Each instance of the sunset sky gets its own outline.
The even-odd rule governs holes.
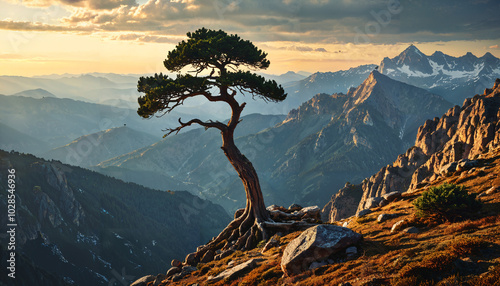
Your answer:
[[[469,51],[479,57],[488,52],[500,58],[500,0],[459,1],[455,0],[434,1],[428,0],[244,0],[72,0],[0,0],[0,75],[19,75],[26,76],[69,73],[74,74],[91,72],[136,73],[151,73],[164,71],[162,62],[168,51],[184,38],[186,33],[204,27],[223,30],[249,40],[268,53],[272,64],[266,73],[280,74],[289,71],[334,71],[369,63],[379,63],[385,56],[394,57],[412,43],[429,56],[436,50],[458,57]]]

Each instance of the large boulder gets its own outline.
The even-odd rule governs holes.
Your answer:
[[[347,228],[334,225],[317,225],[306,230],[298,237],[288,244],[284,251],[281,263],[282,271],[287,275],[297,274],[308,269],[313,262],[325,260],[331,255],[340,251],[358,242],[363,236]]]
[[[196,256],[196,252],[192,253],[190,253],[186,256],[185,261],[184,263],[188,265],[195,266],[198,264],[199,260]]]
[[[367,199],[365,206],[366,209],[371,209],[379,206],[380,202],[385,199],[382,197],[372,197]]]
[[[181,272],[182,271],[180,267],[172,267],[167,271],[166,276],[168,277],[173,276],[173,275]]]
[[[207,263],[213,261],[215,256],[215,252],[213,250],[209,250],[202,256],[204,257],[202,257],[200,262],[203,263]]]
[[[387,193],[381,196],[383,197],[383,198],[389,202],[391,202],[399,199],[403,196],[402,195],[399,191],[394,191],[392,192]]]

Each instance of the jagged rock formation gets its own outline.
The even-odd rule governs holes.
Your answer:
[[[414,146],[410,148],[403,154],[399,155],[393,163],[384,167],[374,175],[366,179],[360,184],[343,189],[326,204],[322,213],[323,221],[327,218],[330,222],[351,216],[367,208],[372,198],[380,198],[384,195],[393,192],[410,192],[423,186],[437,177],[454,171],[472,167],[475,159],[485,152],[499,146],[500,142],[500,80],[496,79],[493,89],[486,89],[483,94],[466,99],[462,107],[456,106],[452,107],[440,118],[425,121],[424,125],[419,127]],[[353,202],[356,198],[354,190],[362,188],[362,195],[358,203]]]
[[[35,163],[31,166],[35,169],[35,172],[40,171],[46,179],[48,184],[53,188],[59,190],[58,198],[59,202],[62,212],[66,214],[70,221],[78,227],[85,218],[85,213],[80,203],[75,198],[73,190],[69,187],[67,179],[65,173],[55,164],[45,164]]]
[[[321,213],[321,217],[322,221],[326,222],[330,222],[337,221],[343,218],[348,217],[355,213],[360,200],[363,194],[363,190],[361,185],[357,185],[348,184],[344,188],[340,189],[338,193],[334,194],[331,199],[323,208]]]
[[[376,174],[366,180],[362,185],[363,195],[358,207],[358,211],[365,209],[367,200],[372,197],[379,197],[387,193],[395,191],[404,192],[410,192],[424,185],[431,180],[446,173],[448,164],[455,162],[457,166],[466,166],[468,161],[475,159],[485,152],[496,147],[500,144],[500,80],[496,80],[493,89],[486,89],[483,95],[477,95],[472,98],[466,99],[462,107],[456,106],[452,108],[440,118],[426,121],[419,129],[414,146],[404,154],[400,155],[394,163],[383,168]]]

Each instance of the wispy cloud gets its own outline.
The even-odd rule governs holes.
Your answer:
[[[327,50],[325,48],[321,47],[317,48],[305,45],[291,45],[287,46],[279,47],[276,49],[292,51],[305,52],[327,52]]]
[[[183,39],[180,37],[162,36],[154,35],[142,34],[130,33],[128,34],[122,34],[111,37],[112,39],[117,40],[128,41],[145,42],[166,43],[170,43],[174,44],[177,43]]]
[[[62,32],[91,32],[95,30],[91,27],[71,26],[67,26],[53,25],[41,23],[35,23],[27,21],[0,20],[0,29],[6,30],[21,31],[39,31]]]

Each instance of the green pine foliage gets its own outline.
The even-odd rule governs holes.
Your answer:
[[[438,220],[453,221],[464,217],[470,215],[471,212],[476,211],[481,207],[481,202],[476,199],[476,194],[469,194],[467,188],[462,185],[458,185],[445,183],[439,186],[430,188],[422,194],[422,196],[416,199],[413,203],[418,211],[418,215],[422,217],[433,217]]]
[[[221,30],[213,30],[203,28],[187,33],[188,39],[179,43],[174,50],[168,52],[164,65],[169,71],[178,73],[175,79],[161,73],[148,77],[141,77],[138,82],[138,91],[145,94],[138,98],[139,108],[137,112],[141,117],[149,118],[158,113],[168,113],[178,106],[182,105],[187,98],[198,96],[205,96],[208,100],[229,102],[236,95],[236,91],[260,98],[266,101],[277,102],[283,101],[286,97],[284,89],[273,80],[268,80],[261,76],[249,71],[243,71],[239,68],[244,68],[252,70],[267,69],[270,64],[266,53],[256,47],[251,41],[241,39],[238,35],[230,35]],[[181,70],[187,67],[191,68],[191,74],[181,74]],[[211,88],[220,89],[221,95],[212,94]]]

